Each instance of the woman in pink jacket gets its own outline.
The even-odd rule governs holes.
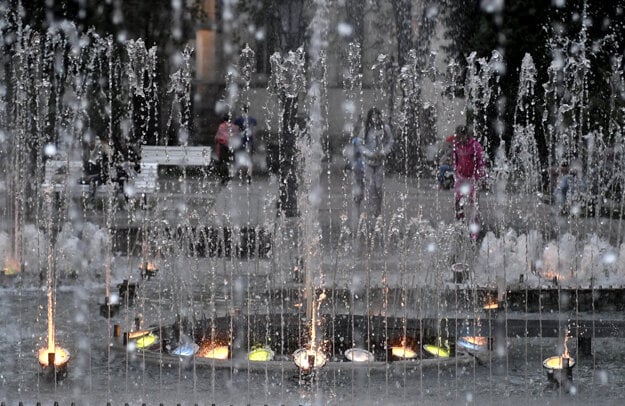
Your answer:
[[[452,162],[455,178],[455,213],[457,221],[465,219],[465,205],[467,202],[474,207],[473,224],[479,229],[477,205],[477,185],[480,180],[485,177],[485,162],[483,148],[477,140],[470,136],[465,125],[461,125],[456,128],[455,136],[453,141]],[[471,232],[472,237],[477,237],[477,229],[472,229]]]
[[[234,160],[233,143],[240,142],[240,134],[238,126],[231,122],[229,113],[222,117],[222,120],[215,135],[215,146],[217,158],[217,172],[221,180],[221,185],[226,185],[231,178],[230,171],[230,167]]]

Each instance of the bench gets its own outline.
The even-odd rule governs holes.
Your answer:
[[[204,146],[143,146],[139,173],[135,173],[124,185],[124,192],[129,196],[142,195],[145,199],[146,195],[156,192],[158,188],[158,167],[167,165],[172,166],[199,166],[206,167],[211,164],[212,147]],[[79,184],[79,179],[84,175],[82,161],[54,160],[48,160],[45,164],[43,187],[47,192],[64,193],[72,195],[87,196],[89,192],[89,184]],[[96,195],[104,195],[115,192],[108,188],[116,186],[108,184],[97,186]]]
[[[45,164],[44,175],[44,180],[42,186],[45,191],[57,193],[66,193],[71,195],[88,196],[90,185],[79,183],[79,179],[84,176],[83,169],[83,165],[81,161],[48,160]],[[146,163],[142,162],[140,165],[140,171],[125,183],[125,193],[132,196],[140,194],[144,195],[155,192],[157,188],[157,173],[158,165],[155,163]],[[107,184],[103,185],[99,185],[96,190],[96,194],[104,194],[113,193],[115,185]]]
[[[144,145],[142,148],[141,161],[145,163],[154,163],[158,165],[181,166],[210,166],[211,162],[212,148],[207,146],[152,146]]]

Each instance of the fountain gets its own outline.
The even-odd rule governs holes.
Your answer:
[[[586,88],[587,59],[580,51],[550,68],[546,100],[537,100],[533,90],[538,83],[531,55],[523,59],[510,155],[502,147],[496,157],[493,188],[482,196],[483,222],[478,242],[470,239],[465,225],[452,222],[451,195],[430,190],[430,179],[401,172],[387,175],[384,215],[372,222],[353,207],[351,174],[337,158],[324,160],[329,104],[325,42],[329,10],[321,3],[316,9],[310,46],[274,55],[265,110],[268,131],[286,134],[278,144],[279,167],[276,174],[258,174],[252,183],[221,186],[211,174],[183,166],[162,179],[149,203],[127,184],[124,202],[111,187],[91,206],[86,205],[69,162],[80,162],[84,144],[97,134],[106,134],[111,144],[118,134],[137,145],[167,142],[150,124],[159,103],[172,105],[165,132],[186,143],[189,134],[190,50],[182,52],[164,93],[156,83],[156,51],[135,40],[120,44],[92,33],[80,34],[69,24],[43,34],[21,26],[12,42],[5,42],[12,67],[0,73],[10,89],[3,96],[0,126],[11,160],[4,160],[3,174],[8,198],[0,244],[6,261],[0,304],[6,312],[0,391],[9,403],[54,398],[67,401],[166,403],[354,403],[384,396],[386,403],[496,401],[504,394],[513,400],[557,396],[547,387],[536,388],[545,368],[551,381],[586,400],[620,390],[619,381],[625,374],[618,344],[625,325],[618,313],[624,308],[622,224],[620,218],[585,217],[581,199],[573,202],[566,216],[559,216],[542,200],[552,191],[543,189],[533,136],[537,104],[546,106],[540,119],[552,141],[551,160],[583,145],[589,149],[579,167],[595,170],[608,147],[598,133],[584,133],[586,102],[562,91]],[[416,50],[409,55],[395,84],[390,56],[381,55],[372,66],[380,105],[390,119],[389,99],[404,125],[420,99]],[[503,56],[495,52],[489,60],[471,55],[464,85],[452,78],[445,86],[463,86],[480,126],[499,91],[493,83]],[[239,104],[252,108],[251,89],[255,53],[247,46],[229,72],[222,108],[234,113]],[[358,126],[358,113],[369,107],[360,77],[360,44],[350,43],[344,82],[346,90],[343,110],[348,131]],[[66,161],[65,169],[54,175],[60,189],[41,188],[46,160]],[[552,356],[563,336],[577,339],[577,353]],[[623,73],[620,60],[613,65],[616,96]],[[622,137],[622,123],[611,121],[616,146]],[[55,379],[39,380],[39,368],[52,372]],[[409,134],[400,130],[398,146],[407,145]],[[575,118],[572,137],[566,124],[571,115]],[[431,68],[438,81],[445,76]],[[573,385],[571,367],[577,367]]]

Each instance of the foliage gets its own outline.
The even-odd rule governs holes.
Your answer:
[[[167,85],[173,72],[179,69],[178,61],[182,60],[182,47],[194,35],[195,19],[199,18],[200,0],[180,2],[180,7],[176,8],[171,0],[126,0],[122,1],[76,0],[9,0],[9,8],[20,16],[23,25],[31,27],[34,31],[43,32],[49,29],[64,31],[67,20],[76,26],[78,33],[94,32],[103,38],[110,37],[119,44],[141,39],[147,48],[156,47],[157,65],[154,90],[159,93],[153,100],[166,100]],[[132,118],[136,128],[146,128],[151,137],[147,141],[152,144],[165,125],[163,121],[172,113],[168,110],[172,107],[166,103],[157,106],[158,111],[150,113],[142,110],[145,101],[139,97],[129,102],[135,105],[137,112]],[[113,106],[113,125],[117,128],[121,127],[121,110],[120,101],[115,100]],[[109,123],[95,121],[91,124],[99,135],[104,132],[99,127],[105,128]],[[128,55],[118,54],[119,59],[124,60]],[[124,52],[122,47],[117,47],[115,52]],[[96,95],[89,100],[98,100]]]
[[[491,112],[491,123],[495,122],[496,115],[500,114],[505,124],[503,141],[509,141],[512,131],[515,96],[518,90],[519,70],[523,56],[528,52],[533,57],[537,71],[536,100],[542,100],[544,93],[541,85],[547,81],[548,68],[556,57],[553,53],[554,38],[561,37],[584,43],[591,66],[588,76],[588,98],[590,117],[586,124],[592,127],[601,126],[608,128],[609,93],[610,55],[623,55],[625,27],[624,21],[625,5],[622,1],[608,2],[600,0],[571,0],[559,2],[540,0],[518,0],[506,2],[504,8],[489,13],[480,6],[486,2],[478,0],[441,0],[445,10],[444,22],[448,29],[446,35],[451,42],[447,49],[448,55],[466,66],[466,57],[474,50],[479,57],[488,57],[495,48],[504,55],[506,68],[499,80],[506,107],[500,113],[494,108]],[[536,136],[542,157],[547,155],[548,145],[539,123],[535,123],[537,130]],[[488,135],[493,154],[500,141],[495,128],[492,124]],[[586,14],[585,32],[581,26]]]

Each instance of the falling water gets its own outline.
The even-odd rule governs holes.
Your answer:
[[[5,164],[8,233],[1,236],[2,253],[18,261],[21,279],[2,279],[5,313],[1,384],[9,399],[39,399],[51,394],[66,399],[138,401],[256,401],[259,386],[266,402],[294,403],[309,399],[357,401],[361,393],[384,393],[388,402],[469,400],[479,397],[543,398],[540,364],[536,371],[533,358],[563,344],[586,313],[612,315],[606,304],[593,301],[593,297],[615,295],[622,291],[625,253],[621,218],[608,222],[605,217],[558,216],[540,200],[552,192],[541,184],[532,127],[538,106],[545,106],[541,122],[549,139],[551,165],[570,155],[589,178],[598,177],[601,158],[610,151],[604,132],[608,132],[615,160],[609,184],[623,187],[623,131],[618,104],[623,87],[622,57],[613,58],[610,127],[587,130],[589,60],[583,30],[577,41],[556,38],[552,45],[555,57],[547,83],[539,83],[530,54],[523,59],[509,154],[502,145],[495,163],[497,188],[485,194],[485,237],[473,246],[448,214],[450,196],[424,189],[431,178],[390,173],[387,178],[386,212],[374,233],[365,225],[349,226],[345,209],[352,207],[351,180],[334,165],[327,168],[328,195],[322,193],[324,137],[328,131],[328,100],[326,38],[329,11],[325,2],[317,2],[310,47],[271,56],[270,97],[265,106],[269,132],[280,132],[280,170],[251,185],[219,187],[209,173],[195,177],[189,167],[162,181],[158,192],[146,199],[129,184],[126,203],[109,190],[95,210],[70,195],[79,175],[70,171],[54,174],[63,191],[40,190],[46,161],[80,162],[85,142],[104,133],[110,141],[118,131],[131,142],[165,144],[175,140],[187,147],[191,128],[191,48],[178,54],[167,88],[157,89],[157,53],[139,40],[120,44],[92,33],[80,35],[69,24],[42,35],[20,26],[13,44],[11,67],[2,73],[7,88],[0,113],[2,140],[11,157]],[[357,127],[364,104],[377,104],[394,123],[405,154],[410,135],[406,128],[419,101],[417,52],[410,52],[403,67],[381,54],[373,66],[361,66],[361,45],[351,43],[346,67],[344,115],[347,133]],[[467,357],[461,354],[449,364],[422,356],[424,340],[453,340],[461,329],[481,331],[508,319],[534,326],[536,321],[567,332],[546,343],[547,338],[498,336],[494,351]],[[464,89],[480,135],[485,135],[488,109],[501,98],[498,82],[503,57],[495,53],[489,60],[471,55]],[[38,315],[48,320],[47,349],[53,351],[57,342],[72,345],[78,360],[66,384],[50,389],[28,360],[39,336]],[[612,354],[594,341],[596,356],[580,367],[579,387],[590,400],[595,386],[617,390],[623,375],[620,353]],[[230,69],[224,104],[232,113],[238,104],[252,107],[254,51],[246,46]],[[331,362],[313,387],[292,378],[292,342],[324,351]],[[91,316],[95,296],[115,297],[115,282],[139,281],[136,298],[122,297],[121,315],[105,319]],[[188,340],[202,343],[224,338],[231,357],[225,361],[174,356],[172,351]],[[156,350],[136,351],[111,335],[114,322],[126,333],[146,329],[163,334]],[[506,295],[523,294],[527,296],[499,314],[482,312],[483,292],[506,299]],[[396,336],[415,346],[420,360],[394,362],[386,347]],[[360,371],[345,361],[345,349],[362,346],[376,357]],[[243,357],[257,343],[272,347],[277,359],[258,366]],[[163,134],[150,126],[160,103],[170,106]],[[365,98],[360,69],[375,72],[375,96]],[[456,262],[469,267],[468,281],[454,283],[449,267]],[[142,280],[138,269],[150,261],[160,266],[155,280]],[[556,294],[556,323],[542,310]],[[46,306],[33,309],[42,297],[38,276],[45,277]],[[461,88],[452,63],[445,85]],[[574,307],[569,295],[589,291]],[[546,99],[538,100],[535,89],[545,85]],[[421,361],[436,361],[432,374]],[[240,239],[246,229],[256,242]],[[332,200],[327,211],[320,210],[325,198]],[[239,372],[248,369],[242,389]],[[323,313],[330,302],[332,317]],[[427,68],[436,80],[439,72]]]

